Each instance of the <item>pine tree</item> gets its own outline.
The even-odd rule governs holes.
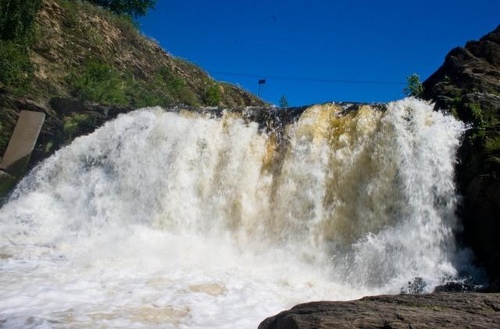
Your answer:
[[[287,108],[288,106],[288,101],[285,95],[284,95],[280,98],[279,102],[280,106],[280,108]]]
[[[410,96],[417,97],[415,98],[420,98],[424,90],[423,91],[423,86],[420,80],[420,77],[416,74],[411,74],[413,75],[407,77],[407,86],[404,90],[405,95]]]

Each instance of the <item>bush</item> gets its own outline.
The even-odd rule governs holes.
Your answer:
[[[470,103],[465,105],[469,108],[472,119],[472,122],[477,126],[483,126],[484,123],[483,112],[479,103]]]
[[[159,76],[164,86],[164,91],[171,95],[173,100],[178,103],[190,105],[197,105],[198,103],[197,98],[193,91],[189,89],[186,82],[183,78],[179,76],[174,74],[166,65],[159,70]]]
[[[20,43],[19,41],[28,39],[32,37],[33,28],[33,24],[39,9],[41,8],[41,0],[0,0],[0,39],[5,40],[16,40]]]
[[[12,41],[0,41],[0,85],[4,85],[14,91],[22,91],[27,88],[34,74],[34,67],[30,60],[27,49],[23,46],[19,45]]]
[[[73,90],[72,95],[80,99],[84,100],[110,104],[118,104],[123,105],[128,103],[125,91],[125,83],[118,71],[108,64],[97,61],[90,61],[83,66],[83,71],[71,74],[69,80]]]
[[[157,81],[155,78],[155,83],[149,84],[143,81],[137,81],[133,79],[133,75],[131,73],[126,80],[126,94],[129,99],[129,105],[133,107],[138,108],[153,106],[166,106],[172,103],[170,96],[163,92],[159,86],[161,85],[161,81]]]
[[[221,100],[221,91],[219,85],[216,83],[210,83],[206,89],[204,95],[204,101],[206,105],[213,106],[218,106]]]
[[[22,92],[29,84],[32,79],[34,72],[34,67],[30,61],[28,50],[34,39],[33,27],[35,18],[41,6],[41,0],[0,0],[0,86],[8,88],[15,92]]]
[[[487,138],[485,144],[485,151],[489,154],[496,154],[500,155],[500,136],[494,136]]]

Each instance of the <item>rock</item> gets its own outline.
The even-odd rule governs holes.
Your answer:
[[[58,115],[62,115],[73,112],[80,112],[85,111],[85,106],[84,102],[76,99],[60,97],[55,97],[51,99],[50,98],[49,103],[51,107]]]
[[[465,46],[453,49],[446,57],[442,66],[423,83],[424,89],[423,98],[434,101],[438,109],[448,110],[471,126],[466,135],[459,153],[459,162],[457,166],[457,176],[459,188],[464,197],[462,208],[460,214],[463,225],[463,233],[464,243],[470,246],[475,254],[479,265],[484,266],[492,282],[500,281],[500,215],[500,192],[498,194],[500,174],[500,26],[477,41],[470,41]]]
[[[376,329],[443,328],[500,328],[500,294],[462,293],[434,293],[425,295],[406,295],[367,297],[356,301],[336,302],[321,301],[297,305],[291,309],[280,313],[263,321],[258,328],[263,329],[313,329],[353,328]]]
[[[476,257],[484,264],[492,281],[498,281],[500,277],[500,244],[499,240],[500,228],[500,177],[493,174],[477,175],[470,183],[466,194],[467,198],[467,206],[464,221],[465,232],[468,243],[473,246]],[[499,289],[498,285],[492,285],[492,288]]]
[[[1,170],[0,171],[0,204],[2,204],[3,199],[11,189],[17,181],[16,177],[13,176]]]

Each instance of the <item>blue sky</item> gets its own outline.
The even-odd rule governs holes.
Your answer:
[[[424,80],[442,64],[446,54],[453,48],[479,38],[500,24],[500,0],[442,0],[397,1],[293,0],[157,0],[156,8],[139,21],[143,33],[157,41],[169,53],[198,65],[216,80],[230,82],[260,96],[269,103],[278,104],[281,96],[285,95],[290,106],[296,106],[335,101],[384,102],[402,98],[407,76],[416,73]],[[258,79],[265,79],[266,83],[259,88]]]

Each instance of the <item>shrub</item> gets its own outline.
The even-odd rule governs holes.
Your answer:
[[[3,85],[9,88],[15,92],[21,92],[27,88],[34,74],[34,67],[30,60],[27,49],[24,47],[12,41],[0,41],[0,85]]]
[[[218,106],[221,100],[221,93],[219,85],[216,83],[211,82],[207,87],[204,94],[204,101],[206,105],[213,106]]]
[[[30,61],[28,49],[34,39],[33,27],[35,18],[41,6],[41,0],[0,0],[0,85],[8,88],[15,92],[22,92],[29,84],[32,79],[34,72],[34,68]]]
[[[495,153],[499,155],[500,155],[500,136],[494,136],[487,138],[485,144],[485,151],[490,154],[494,154]]]
[[[72,92],[74,96],[82,100],[92,101],[102,103],[123,105],[128,103],[125,91],[125,83],[117,70],[105,63],[97,61],[90,61],[84,65],[82,72],[74,73],[70,75],[69,80],[73,90]]]
[[[413,74],[407,77],[407,86],[404,90],[404,94],[408,96],[412,96],[418,98],[422,95],[424,89],[419,77],[417,74]]]
[[[162,95],[162,98],[169,100],[164,104],[180,103],[190,105],[198,105],[198,101],[196,96],[192,90],[188,86],[185,80],[181,77],[173,73],[171,69],[167,66],[163,66],[157,73],[155,77],[157,88],[158,86],[158,92]],[[166,97],[168,94],[170,97]]]
[[[33,24],[39,9],[41,8],[41,0],[0,0],[0,39],[5,40],[11,40],[24,41],[32,37],[33,28]]]
[[[476,126],[482,126],[484,123],[483,112],[480,105],[477,103],[469,103],[467,105],[470,110],[472,121]]]

